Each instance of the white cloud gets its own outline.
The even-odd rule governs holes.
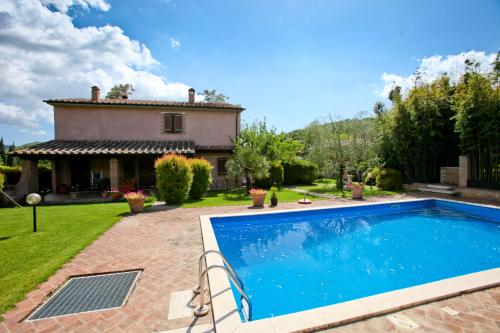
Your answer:
[[[437,55],[421,59],[418,66],[420,73],[421,80],[424,82],[430,82],[434,80],[442,74],[448,74],[453,81],[457,79],[465,72],[465,59],[475,59],[480,65],[480,71],[486,72],[490,69],[491,65],[495,58],[496,53],[486,54],[485,52],[469,51],[454,55],[449,55],[445,56]],[[391,73],[382,73],[381,80],[385,82],[383,88],[374,92],[381,97],[387,97],[392,88],[396,85],[401,86],[404,91],[408,91],[415,83],[416,75],[412,74],[408,76],[403,76]]]
[[[103,11],[108,11],[111,6],[107,1],[103,0],[41,0],[43,4],[47,5],[51,5],[55,7],[55,8],[65,14],[71,6],[79,6],[85,9],[94,8],[99,9]]]
[[[181,45],[180,41],[173,38],[170,38],[170,44],[172,48],[179,48]]]
[[[90,97],[90,87],[97,84],[105,94],[113,85],[120,83],[131,83],[135,89],[134,98],[151,98],[182,99],[187,97],[188,86],[182,83],[168,81],[163,77],[153,73],[153,69],[159,64],[145,45],[126,36],[119,27],[111,26],[78,28],[73,25],[72,18],[65,13],[70,6],[92,7],[104,10],[110,7],[105,0],[44,0],[43,3],[37,0],[26,0],[21,3],[14,0],[1,0],[0,5],[0,123],[9,124],[35,132],[40,133],[40,124],[52,123],[53,119],[51,107],[43,103],[43,99],[70,97]],[[50,4],[57,7],[59,11],[51,11],[43,4]]]

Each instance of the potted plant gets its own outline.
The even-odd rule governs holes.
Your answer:
[[[117,200],[121,198],[121,193],[119,189],[115,187],[112,187],[109,191],[109,196],[110,196],[112,200]]]
[[[251,189],[250,191],[250,195],[251,195],[254,207],[263,207],[264,205],[264,201],[267,193],[268,192],[262,189]]]
[[[363,199],[364,185],[364,183],[362,182],[354,182],[349,184],[350,186],[349,185],[352,195],[352,199]]]
[[[144,208],[144,204],[146,197],[146,195],[141,191],[132,191],[124,194],[123,197],[127,200],[130,210],[134,213],[138,213],[142,212]]]
[[[276,207],[278,204],[277,192],[277,188],[278,187],[274,186],[272,187],[271,188],[271,205],[272,207]]]
[[[76,199],[80,196],[78,194],[79,190],[79,186],[78,184],[76,185],[71,186],[71,188],[70,195],[71,199]]]

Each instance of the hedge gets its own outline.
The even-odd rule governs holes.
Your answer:
[[[16,185],[18,182],[21,176],[21,167],[0,166],[0,173],[4,174],[4,178],[5,185]]]
[[[5,177],[6,176],[2,173],[0,173],[0,190],[2,190],[4,185]]]
[[[156,177],[156,186],[158,191],[159,199],[165,201],[166,204],[171,205],[181,204],[186,198],[190,190],[193,179],[193,174],[191,170],[190,163],[186,157],[174,154],[167,154],[155,161]]]
[[[291,185],[308,184],[312,184],[313,181],[317,179],[318,175],[318,166],[310,161],[304,160],[295,160],[283,164],[284,170],[284,184]]]
[[[365,173],[364,181],[365,183],[366,184],[371,186],[376,184],[376,179],[380,172],[380,169],[376,167],[372,169]]]
[[[254,185],[258,188],[263,188],[268,189],[275,185],[279,187],[283,184],[284,178],[284,167],[280,161],[275,161],[270,163],[269,175],[270,176],[262,179],[256,179]]]
[[[402,182],[402,175],[400,171],[393,169],[386,168],[381,170],[376,178],[376,183],[377,187],[383,190],[396,190],[400,189]]]
[[[211,173],[213,166],[205,159],[199,158],[189,160],[192,173],[193,173],[193,179],[189,194],[190,199],[201,199],[201,198],[209,188],[212,181]]]

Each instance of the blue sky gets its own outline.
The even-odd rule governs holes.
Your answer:
[[[303,127],[312,121],[331,113],[339,117],[351,117],[361,111],[370,111],[388,82],[382,79],[383,73],[406,77],[410,76],[424,59],[434,56],[452,56],[472,50],[492,54],[500,49],[500,4],[498,0],[469,2],[465,1],[230,1],[157,0],[129,1],[106,1],[111,7],[107,10],[89,5],[86,9],[79,6],[70,7],[64,15],[71,17],[75,28],[111,25],[122,29],[125,36],[144,45],[157,62],[146,70],[171,83],[181,83],[199,90],[215,89],[229,96],[231,102],[245,106],[244,120],[264,119],[281,130],[287,131]],[[21,143],[36,140],[47,140],[53,137],[52,124],[41,121],[35,131],[20,131],[19,124],[0,124],[0,128],[7,140]],[[79,88],[67,93],[86,97],[88,89]],[[131,64],[132,69],[143,65]]]

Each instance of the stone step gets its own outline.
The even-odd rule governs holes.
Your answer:
[[[417,190],[424,192],[439,193],[443,194],[454,195],[458,193],[454,190],[445,190],[436,188],[426,187],[421,187]]]
[[[432,184],[427,184],[429,185],[425,185],[429,188],[443,190],[453,190],[453,187],[451,186],[446,185]]]

